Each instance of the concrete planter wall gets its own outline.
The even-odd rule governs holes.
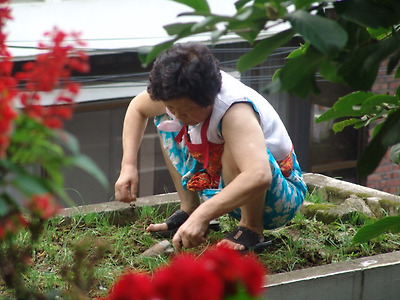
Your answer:
[[[286,273],[270,275],[267,279],[267,289],[265,295],[265,299],[272,300],[283,300],[287,299],[306,300],[316,299],[327,300],[400,300],[400,251],[397,252],[367,257],[346,262],[339,262],[328,265],[304,269]]]

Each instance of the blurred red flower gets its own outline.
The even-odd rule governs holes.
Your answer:
[[[243,289],[239,299],[254,299],[262,294],[265,281],[266,270],[255,255],[251,254],[247,255],[243,255],[234,250],[223,247],[209,248],[201,257],[197,258],[192,254],[186,253],[181,253],[172,258],[171,262],[167,265],[165,265],[156,270],[152,279],[144,274],[131,272],[124,275],[118,280],[110,290],[106,298],[100,299],[103,300],[213,300],[227,299],[239,295],[239,289]]]
[[[174,257],[169,265],[159,269],[155,274],[153,281],[160,298],[167,300],[220,300],[223,296],[223,286],[221,281],[215,273],[208,269],[198,260],[193,256],[189,254],[181,254],[181,255]]]
[[[80,40],[79,33],[74,32],[69,35],[55,28],[53,31],[45,34],[51,39],[50,44],[40,43],[39,48],[49,51],[48,52],[38,55],[36,61],[24,64],[22,71],[17,73],[16,77],[19,81],[24,82],[25,91],[20,94],[21,103],[24,107],[24,110],[27,115],[41,122],[48,127],[57,129],[63,127],[63,121],[71,118],[72,114],[72,106],[73,100],[80,90],[80,84],[69,80],[73,71],[84,73],[89,71],[88,56],[82,51],[74,49],[76,45],[81,46],[85,44]],[[40,92],[49,92],[54,90],[60,87],[60,91],[53,104],[49,106],[42,106]],[[70,37],[74,39],[74,43],[67,43],[66,39]]]
[[[59,205],[54,201],[53,200],[50,194],[44,194],[42,195],[34,195],[31,199],[27,204],[27,207],[33,215],[43,220],[47,219],[53,216],[57,213],[59,209]]]
[[[215,250],[207,250],[201,258],[201,263],[205,265],[208,269],[217,274],[224,284],[224,290],[226,295],[231,295],[236,294],[239,287],[244,287],[251,296],[256,296],[261,295],[265,281],[265,278],[267,271],[259,261],[256,255],[249,253],[245,255],[240,254],[238,251],[231,249],[225,246],[215,247]]]
[[[110,290],[108,295],[101,300],[152,300],[152,299],[156,300],[155,293],[150,277],[146,274],[131,271],[122,275]]]
[[[0,241],[1,241],[5,240],[8,235],[12,235],[16,234],[19,230],[29,225],[28,221],[25,219],[21,213],[17,211],[13,211],[2,218],[0,220]]]

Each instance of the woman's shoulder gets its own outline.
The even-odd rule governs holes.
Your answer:
[[[138,96],[134,97],[131,104],[143,115],[147,117],[154,117],[166,113],[166,108],[162,101],[154,100],[151,97],[149,93],[145,90],[137,95]]]

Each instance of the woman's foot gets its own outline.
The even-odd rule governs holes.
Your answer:
[[[165,222],[163,223],[150,224],[146,229],[147,232],[151,232],[162,231],[168,230],[168,227],[166,223]]]
[[[189,218],[189,214],[184,211],[180,209],[176,211],[168,218],[163,223],[151,224],[146,228],[146,231],[151,233],[153,235],[165,238],[171,238],[176,232],[181,225]]]
[[[226,246],[230,248],[241,252],[252,251],[258,253],[262,252],[265,248],[271,244],[271,241],[267,240],[262,234],[263,233],[258,233],[247,228],[242,226],[239,226],[216,245],[221,246]]]

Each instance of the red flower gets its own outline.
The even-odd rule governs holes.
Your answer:
[[[240,279],[247,291],[251,296],[256,296],[261,295],[264,290],[264,287],[266,283],[266,270],[261,264],[258,259],[255,255],[250,254],[245,256],[241,259],[240,270]]]
[[[244,287],[251,296],[256,296],[262,293],[264,284],[265,282],[266,270],[255,255],[251,254],[243,255],[236,251],[224,246],[222,246],[206,251],[201,258],[201,263],[205,265],[208,269],[218,275],[224,283],[225,289],[225,295],[231,295],[235,294],[240,286]]]
[[[16,94],[15,85],[15,80],[5,75],[5,77],[0,78],[0,158],[4,158],[7,148],[8,148],[11,131],[11,125],[13,121],[17,115],[13,108],[13,100]],[[1,72],[1,67],[4,67],[4,64],[0,64],[0,74]]]
[[[153,279],[155,287],[160,298],[167,300],[218,300],[222,299],[223,293],[223,286],[221,281],[215,273],[205,268],[203,264],[192,256],[188,254],[183,254],[174,258],[169,265],[159,269],[156,272]]]
[[[40,43],[39,48],[49,51],[46,53],[38,55],[35,62],[29,62],[24,65],[22,71],[16,74],[16,78],[24,83],[26,92],[21,97],[21,102],[24,106],[25,113],[29,116],[34,118],[50,128],[62,128],[64,120],[71,118],[72,114],[72,109],[71,104],[79,91],[80,85],[77,83],[72,83],[70,80],[71,73],[75,71],[83,73],[89,71],[88,57],[82,50],[75,50],[75,46],[83,46],[78,33],[67,34],[55,28],[53,31],[44,34],[51,39],[49,43]],[[39,92],[50,92],[57,88],[61,89],[53,105],[39,109],[36,107],[41,106],[40,102],[41,98]],[[67,38],[71,38],[74,40],[71,44],[66,42]]]
[[[110,290],[108,296],[102,300],[150,300],[155,299],[155,292],[148,275],[141,273],[132,272],[128,272],[120,277],[118,280]]]
[[[83,72],[89,71],[88,58],[82,51],[74,51],[74,44],[68,44],[64,41],[70,36],[76,39],[75,44],[81,45],[76,33],[69,35],[55,28],[53,31],[45,34],[47,36],[51,39],[49,44],[42,43],[38,46],[44,50],[48,50],[50,52],[38,55],[35,62],[30,62],[24,65],[23,71],[18,73],[17,77],[21,80],[25,81],[26,89],[32,92],[37,91],[42,91],[49,92],[56,88],[60,80],[68,82],[72,71]]]
[[[0,241],[3,241],[5,239],[6,233],[6,232],[3,226],[0,226]]]
[[[67,120],[71,118],[72,116],[72,107],[70,106],[62,105],[64,106],[53,105],[55,106],[45,107],[44,109],[45,113],[43,113],[42,118],[42,120],[43,124],[50,128],[55,128],[55,129],[64,127],[63,126],[63,120]]]
[[[59,208],[59,206],[54,202],[49,194],[46,194],[42,195],[35,195],[31,198],[30,202],[26,203],[28,208],[34,216],[38,217],[43,220],[47,219],[53,216],[58,212]]]

